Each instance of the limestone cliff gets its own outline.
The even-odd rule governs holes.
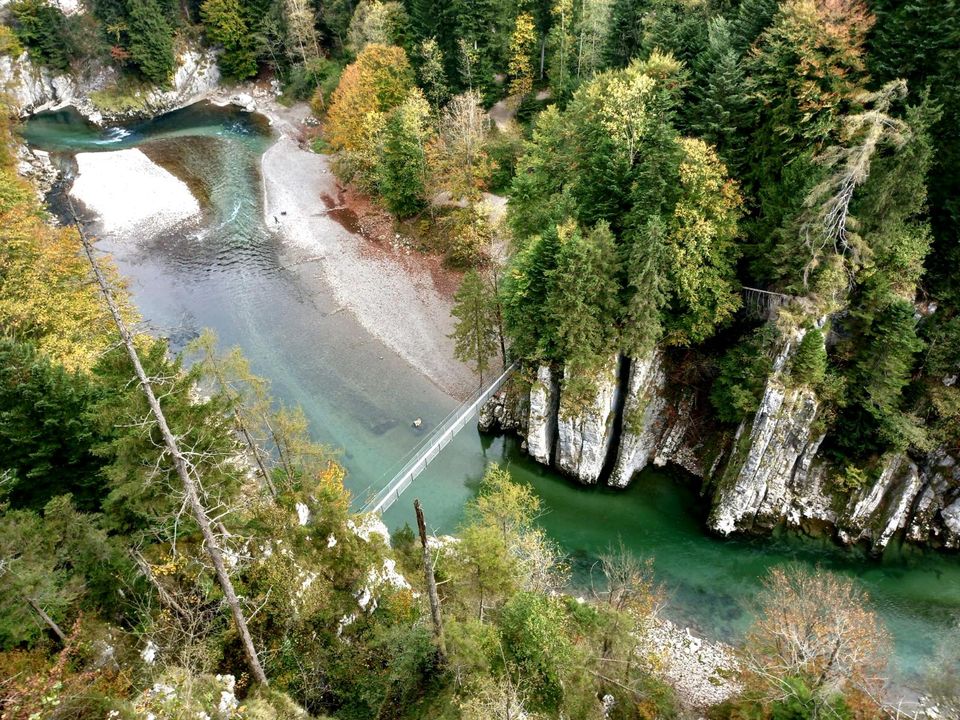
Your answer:
[[[585,484],[595,484],[598,480],[606,462],[614,436],[620,395],[619,378],[621,358],[615,355],[590,381],[591,390],[589,398],[573,397],[567,386],[561,392],[558,411],[558,436],[556,466],[559,470]]]
[[[646,358],[631,362],[623,411],[622,432],[615,462],[608,484],[614,487],[625,488],[636,474],[642,470],[654,456],[664,427],[666,398],[665,394],[666,378],[663,359],[659,352],[651,352]]]
[[[17,58],[0,55],[0,84],[21,116],[72,106],[95,124],[111,121],[153,116],[187,105],[200,99],[217,88],[221,78],[214,51],[193,48],[185,51],[178,57],[178,65],[169,87],[152,87],[136,93],[137,108],[128,110],[114,111],[98,107],[95,100],[97,91],[107,91],[116,86],[118,78],[116,70],[111,67],[99,67],[88,70],[81,75],[54,75],[48,69],[34,65],[26,53]]]
[[[722,535],[773,527],[786,517],[796,496],[808,497],[807,475],[822,438],[814,436],[813,425],[819,405],[815,392],[806,386],[792,386],[786,368],[791,353],[804,335],[802,329],[784,342],[777,356],[758,409],[752,419],[741,422],[733,441],[731,453],[722,474],[716,481],[708,524],[712,530]],[[794,516],[805,516],[807,511],[795,512]]]
[[[541,365],[537,371],[536,379],[530,389],[529,411],[526,436],[527,452],[536,460],[542,464],[548,465],[552,463],[557,430],[557,419],[559,403],[559,385],[552,369],[547,365]]]

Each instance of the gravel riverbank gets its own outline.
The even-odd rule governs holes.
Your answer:
[[[459,398],[467,396],[477,385],[477,378],[468,366],[454,359],[454,346],[450,336],[455,325],[450,315],[452,302],[437,289],[428,269],[418,267],[414,259],[398,253],[371,252],[362,237],[351,231],[332,214],[330,205],[340,195],[337,181],[330,168],[328,157],[307,151],[280,125],[281,138],[263,155],[264,210],[267,227],[280,233],[286,241],[308,252],[317,260],[323,276],[343,308],[353,313],[363,327],[428,377],[445,392]],[[260,107],[260,111],[270,116],[270,110]]]

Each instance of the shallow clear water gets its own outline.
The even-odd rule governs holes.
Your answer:
[[[113,150],[135,145],[187,182],[206,206],[202,228],[178,237],[100,240],[99,247],[113,254],[145,319],[177,349],[205,327],[214,328],[224,346],[240,345],[256,372],[270,379],[279,399],[303,406],[317,439],[343,449],[348,488],[359,498],[383,485],[414,446],[458,404],[361,328],[349,312],[339,310],[309,256],[286,249],[263,225],[259,157],[271,140],[263,117],[201,104],[128,128],[97,131],[72,112],[43,114],[28,121],[24,134],[37,147],[64,153]],[[917,552],[871,560],[824,543],[787,537],[763,540],[719,540],[703,533],[703,508],[687,476],[648,470],[625,492],[579,488],[529,460],[512,439],[483,437],[470,425],[439,456],[384,519],[394,528],[412,521],[412,498],[421,497],[431,529],[452,532],[488,461],[508,464],[515,477],[532,485],[548,510],[542,525],[571,555],[577,580],[587,582],[595,557],[619,538],[638,555],[654,558],[654,566],[671,599],[666,614],[715,638],[736,639],[750,622],[745,606],[756,591],[759,579],[771,566],[794,560],[854,575],[864,584],[896,640],[895,669],[904,677],[917,670],[960,615],[960,558]],[[419,431],[411,426],[417,416],[425,421]]]

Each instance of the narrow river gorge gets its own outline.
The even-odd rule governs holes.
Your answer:
[[[203,206],[203,220],[189,231],[151,237],[105,237],[97,246],[112,255],[151,331],[169,338],[175,351],[208,326],[217,333],[222,347],[240,346],[257,373],[271,380],[274,394],[285,403],[302,405],[317,440],[341,449],[350,491],[359,499],[382,486],[421,438],[459,404],[366,330],[338,304],[313,253],[286,243],[264,221],[260,158],[273,139],[265,117],[201,103],[141,124],[106,130],[95,129],[72,111],[41,114],[27,121],[23,135],[32,146],[52,152],[67,168],[74,153],[139,147],[149,158],[186,182]],[[712,638],[735,641],[750,621],[747,605],[767,567],[790,561],[815,564],[859,578],[897,641],[893,667],[903,681],[919,670],[960,615],[960,558],[891,548],[880,562],[818,541],[789,537],[720,541],[703,532],[703,509],[691,479],[675,471],[646,470],[626,492],[580,488],[525,457],[514,439],[483,436],[471,424],[420,476],[407,496],[388,511],[385,520],[392,528],[413,522],[412,499],[423,500],[430,525],[439,532],[452,532],[487,463],[507,463],[516,478],[534,486],[547,511],[541,523],[571,555],[576,579],[586,588],[594,558],[619,537],[636,555],[654,558],[654,568],[669,594],[666,615]]]

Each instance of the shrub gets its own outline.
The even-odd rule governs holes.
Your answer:
[[[757,410],[765,388],[766,381],[773,366],[767,350],[775,340],[776,332],[771,325],[766,325],[744,338],[727,351],[718,364],[719,374],[714,383],[710,393],[710,400],[717,411],[719,419],[724,422],[737,423]]]

